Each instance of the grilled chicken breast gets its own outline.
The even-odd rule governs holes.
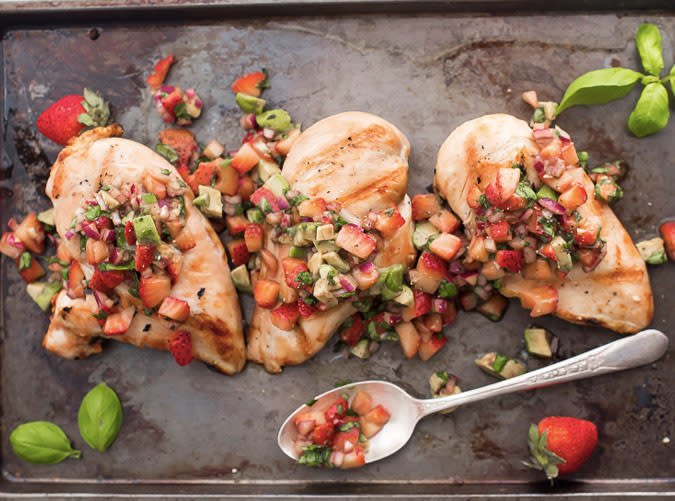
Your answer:
[[[70,142],[52,167],[46,190],[54,206],[57,232],[67,242],[69,254],[80,262],[86,277],[90,279],[95,269],[89,265],[81,252],[77,235],[69,240],[65,236],[78,209],[94,197],[101,187],[109,184],[126,186],[141,184],[148,176],[171,186],[184,196],[186,225],[196,241],[196,246],[184,252],[182,271],[171,288],[171,296],[188,302],[191,316],[178,328],[190,331],[194,356],[228,374],[239,372],[245,364],[245,352],[241,313],[237,294],[232,282],[223,246],[208,221],[192,203],[193,195],[189,189],[180,187],[180,177],[174,167],[163,158],[143,145],[120,137],[123,131],[118,124],[86,132]],[[53,353],[69,358],[82,358],[101,351],[100,337],[107,337],[92,314],[100,310],[92,293],[72,300],[64,290],[59,293],[49,329],[44,338],[43,346]],[[168,342],[175,331],[154,312],[149,316],[144,314],[142,301],[129,293],[129,286],[123,283],[114,288],[122,307],[134,305],[137,311],[126,333],[108,337],[139,346],[168,350]]]
[[[394,203],[406,221],[388,240],[378,243],[375,265],[379,267],[402,263],[406,268],[413,264],[416,252],[412,242],[412,223],[410,201],[406,195],[409,143],[405,136],[393,125],[375,115],[359,112],[345,112],[319,121],[301,134],[285,161],[282,173],[293,189],[309,197],[322,197],[328,202],[338,201],[342,206],[341,216],[357,225],[372,210],[380,210]],[[329,310],[317,312],[308,318],[302,318],[293,330],[283,331],[272,324],[270,310],[256,306],[253,313],[247,348],[248,359],[263,364],[269,372],[279,372],[283,366],[302,363],[318,352],[341,324],[357,310],[348,301]],[[280,260],[288,255],[289,247],[268,241],[265,246]],[[280,264],[274,272],[263,266],[260,277],[284,282],[283,271]]]
[[[653,300],[646,267],[630,237],[608,205],[594,199],[594,184],[578,163],[548,184],[559,192],[574,183],[581,183],[590,196],[577,210],[582,217],[596,217],[601,219],[601,238],[605,240],[607,253],[598,266],[587,274],[577,262],[564,279],[556,278],[542,282],[524,278],[521,274],[507,274],[502,280],[501,293],[508,297],[522,297],[526,291],[544,285],[555,287],[558,293],[558,303],[556,316],[574,323],[603,326],[621,333],[632,333],[644,328],[651,322],[653,311]],[[462,124],[446,139],[438,154],[434,186],[447,200],[452,209],[458,214],[469,231],[476,227],[475,213],[466,200],[472,185],[478,185],[483,191],[489,183],[494,182],[499,168],[512,166],[515,162],[524,165],[528,179],[535,185],[542,184],[534,167],[534,158],[539,152],[532,131],[526,122],[506,114],[496,114],[481,117]]]

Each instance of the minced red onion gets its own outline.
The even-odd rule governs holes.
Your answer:
[[[534,167],[538,174],[540,174],[543,172],[544,168],[544,164],[541,160],[537,160],[534,164]]]
[[[289,214],[283,214],[281,220],[281,224],[280,222],[281,227],[286,228],[290,227],[292,224],[292,216]]]
[[[511,239],[508,243],[509,246],[513,249],[517,250],[525,248],[525,240],[522,238],[516,237]]]
[[[286,198],[282,196],[277,199],[277,203],[279,207],[281,210],[285,210],[290,208],[290,206]]]
[[[556,215],[564,215],[566,212],[565,208],[555,201],[549,198],[543,198],[538,200],[538,204],[542,206],[545,209]]]
[[[271,225],[276,225],[280,223],[281,222],[282,214],[280,211],[276,211],[278,212],[273,212],[266,215],[266,222]]]
[[[115,231],[111,229],[105,228],[104,227],[101,231],[100,236],[101,240],[107,241],[110,242],[114,241],[116,237]]]
[[[162,86],[160,89],[160,91],[168,94],[172,93],[175,89],[175,87],[171,86]]]
[[[434,298],[432,301],[432,311],[442,314],[446,312],[447,308],[447,300],[439,298]]]
[[[486,285],[487,283],[487,279],[484,275],[480,274],[479,274],[477,282],[477,285],[482,287]]]
[[[96,240],[100,239],[100,235],[94,224],[93,223],[91,224],[87,224],[82,226],[82,232],[88,237]]]
[[[504,212],[502,211],[497,211],[493,209],[495,208],[490,208],[490,209],[487,214],[487,218],[490,223],[494,223],[502,221],[504,218]]]
[[[75,232],[69,229],[70,230],[67,230],[65,234],[65,238],[69,240],[73,238],[74,235],[75,237]]]
[[[384,320],[388,325],[393,326],[394,326],[402,321],[402,315],[389,312],[385,312],[384,315]]]
[[[535,140],[539,146],[546,144],[551,141],[554,137],[554,130],[550,128],[540,129],[533,130],[533,135]]]
[[[236,205],[229,204],[225,204],[223,209],[224,213],[228,216],[232,216],[236,215],[237,210]]]
[[[473,292],[478,296],[484,301],[488,300],[490,296],[489,292],[487,291],[482,287],[478,286],[473,288]]]
[[[356,288],[358,286],[358,282],[350,275],[346,275],[340,278],[340,285],[348,292],[353,292]]]
[[[335,466],[336,467],[341,467],[342,464],[344,460],[344,453],[341,451],[335,450],[330,454],[329,458],[329,462]],[[351,442],[346,442],[346,443],[350,443],[351,445]]]
[[[463,272],[464,268],[462,262],[458,260],[454,261],[450,264],[449,269],[450,273],[457,275]]]
[[[20,249],[24,249],[25,248],[25,244],[20,240],[12,233],[11,232],[8,236],[8,243],[13,246]]]
[[[226,203],[236,205],[242,202],[242,197],[239,195],[234,195],[230,196],[228,195],[224,195],[223,198]]]
[[[119,248],[115,247],[111,251],[109,259],[112,265],[119,265],[122,260],[123,254]]]
[[[114,225],[116,226],[121,225],[122,221],[122,220],[119,214],[119,211],[116,210],[111,213],[111,219]]]
[[[606,245],[602,247],[602,248],[590,266],[582,266],[582,270],[587,273],[593,271],[599,264],[604,258],[607,253],[607,247]]]
[[[374,266],[372,262],[368,261],[367,261],[363,263],[358,268],[360,272],[367,273],[371,272]]]
[[[551,176],[556,178],[560,177],[566,168],[566,164],[563,160],[559,158],[553,159],[547,159],[544,164],[544,173]]]
[[[533,210],[530,208],[531,209],[527,209],[520,215],[519,220],[523,222],[527,221],[530,217],[532,214]]]

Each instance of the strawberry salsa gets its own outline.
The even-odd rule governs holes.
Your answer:
[[[347,468],[359,467],[365,464],[365,454],[368,449],[369,440],[379,433],[390,418],[390,413],[381,405],[373,405],[372,397],[367,392],[358,391],[350,401],[347,393],[330,400],[311,401],[306,404],[307,409],[295,416],[294,421],[297,431],[295,446],[298,457],[298,462],[309,466]]]

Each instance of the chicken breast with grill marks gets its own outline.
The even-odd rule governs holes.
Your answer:
[[[625,229],[608,205],[595,199],[593,182],[577,163],[549,184],[559,192],[574,183],[580,183],[589,195],[587,201],[576,209],[581,217],[596,217],[601,219],[601,238],[606,241],[606,256],[592,272],[584,272],[580,263],[576,263],[564,279],[556,278],[545,281],[526,279],[520,274],[507,274],[502,280],[501,293],[508,297],[522,297],[529,290],[543,285],[555,287],[559,295],[556,316],[574,323],[603,326],[621,333],[632,333],[645,328],[651,321],[653,314],[653,300],[646,266]],[[518,163],[524,166],[528,178],[536,185],[541,184],[533,162],[539,151],[531,130],[526,122],[504,113],[480,117],[462,124],[446,139],[438,154],[434,185],[469,230],[476,228],[475,213],[466,200],[472,185],[478,185],[483,192],[488,183],[494,183],[499,169]]]
[[[409,147],[408,139],[392,124],[374,115],[360,112],[345,112],[319,121],[301,134],[285,161],[282,173],[293,189],[309,197],[322,197],[328,202],[336,201],[342,204],[341,216],[351,223],[358,224],[372,210],[378,211],[394,203],[406,221],[388,240],[378,242],[377,253],[373,263],[379,267],[401,264],[406,268],[414,263],[416,251],[412,243],[413,227],[410,202],[406,194]],[[247,359],[263,364],[269,372],[279,372],[283,366],[302,363],[318,352],[343,322],[356,311],[350,302],[345,302],[330,310],[317,312],[308,318],[301,318],[293,330],[285,331],[272,324],[270,310],[256,306],[248,334]],[[288,255],[289,246],[276,244],[267,239],[266,248],[275,254],[279,261]],[[283,282],[283,271],[280,264],[273,273],[263,265],[260,277]]]
[[[127,331],[122,335],[106,336],[92,314],[100,310],[93,295],[88,293],[82,298],[71,299],[63,289],[57,297],[53,317],[43,342],[44,347],[55,354],[69,358],[82,358],[101,351],[100,337],[107,337],[139,346],[168,350],[168,341],[178,329],[190,332],[194,356],[228,374],[233,374],[241,370],[246,362],[242,321],[238,297],[231,279],[226,257],[222,244],[208,221],[192,203],[193,195],[189,189],[180,187],[180,177],[174,167],[162,157],[143,145],[120,137],[123,131],[118,124],[86,132],[73,140],[62,151],[52,168],[46,191],[54,205],[56,227],[59,234],[67,243],[69,253],[80,263],[87,279],[95,272],[81,252],[78,234],[69,240],[65,236],[78,209],[84,206],[86,200],[92,200],[101,187],[110,184],[117,186],[141,185],[148,176],[162,183],[172,183],[177,191],[183,195],[186,215],[185,226],[196,240],[196,246],[183,252],[182,271],[171,288],[171,296],[188,302],[190,309],[190,318],[173,329],[154,312],[149,316],[144,314],[142,301],[130,294],[127,282],[114,288],[121,307],[134,306],[137,311]]]

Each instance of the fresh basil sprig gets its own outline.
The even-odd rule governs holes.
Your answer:
[[[656,26],[645,23],[638,28],[636,35],[636,45],[643,67],[647,74],[624,68],[606,68],[585,73],[573,81],[566,90],[561,101],[556,110],[556,116],[574,105],[585,105],[602,104],[625,97],[639,81],[644,87],[640,97],[628,120],[628,127],[636,136],[641,137],[652,134],[664,128],[669,121],[669,100],[666,86],[670,80],[671,90],[675,96],[675,65],[668,76],[661,79],[660,74],[664,67],[661,36]]]
[[[60,427],[50,422],[42,421],[35,421],[20,425],[11,432],[10,439],[11,446],[17,456],[26,461],[37,464],[56,464],[68,458],[81,458],[81,451],[72,448],[71,442]]]
[[[121,404],[117,395],[112,389],[102,382],[87,393],[82,401],[78,415],[78,425],[81,434],[89,446],[100,451],[104,451],[109,448],[117,436],[121,427],[123,417]]]

